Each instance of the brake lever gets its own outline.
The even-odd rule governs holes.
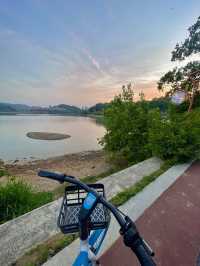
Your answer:
[[[148,243],[142,238],[137,230],[135,223],[129,218],[131,217],[125,216],[125,219],[126,223],[123,228],[120,229],[120,234],[123,235],[124,235],[125,231],[126,233],[131,226],[134,230],[135,236],[136,237],[139,239],[140,239],[141,243],[149,256],[153,257],[155,254],[154,252]]]

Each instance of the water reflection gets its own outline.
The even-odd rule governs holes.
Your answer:
[[[0,158],[7,160],[13,160],[17,158],[20,159],[33,157],[40,158],[45,158],[53,156],[78,152],[88,150],[96,150],[102,148],[98,143],[97,139],[102,137],[105,133],[105,129],[102,124],[96,123],[95,119],[87,117],[61,116],[35,115],[27,115],[5,116],[1,115],[0,118]],[[26,137],[26,133],[32,131],[41,131],[54,132],[66,134],[70,134],[71,138],[62,140],[54,141],[34,140]]]

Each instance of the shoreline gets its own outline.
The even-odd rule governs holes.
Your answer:
[[[70,157],[68,158],[75,157],[79,157],[86,155],[95,154],[100,152],[104,153],[103,149],[99,149],[97,150],[89,150],[77,152],[68,153],[57,155],[46,157],[40,157],[30,156],[22,158],[17,157],[14,159],[6,159],[0,158],[0,166],[21,166],[30,165],[41,162],[49,160],[55,161],[53,160],[62,160],[63,158]]]
[[[92,151],[85,151],[77,153],[68,154],[57,156],[50,157],[46,159],[36,159],[29,161],[20,160],[16,163],[4,163],[3,166],[8,173],[12,176],[16,177],[16,179],[21,179],[30,184],[38,190],[41,191],[50,191],[54,189],[60,185],[56,182],[37,176],[37,172],[42,169],[64,173],[81,178],[89,176],[95,176],[107,171],[111,169],[111,165],[107,162],[105,152],[102,150],[94,150]],[[4,176],[0,178],[0,182],[7,182],[9,177]]]

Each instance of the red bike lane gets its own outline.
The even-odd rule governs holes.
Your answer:
[[[200,252],[200,160],[192,164],[183,175],[180,176],[175,183],[158,198],[143,214],[136,222],[138,228],[141,234],[144,238],[148,242],[155,252],[155,261],[158,266],[196,266],[197,257]],[[101,256],[100,260],[101,266],[135,266],[139,265],[133,253],[129,249],[124,246],[122,238],[120,238]]]

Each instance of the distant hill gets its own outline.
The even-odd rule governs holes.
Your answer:
[[[109,103],[98,103],[93,106],[87,109],[89,110],[86,110],[90,113],[102,113],[104,109],[108,107],[109,105]]]
[[[62,104],[47,107],[35,106],[31,106],[23,104],[19,104],[5,103],[0,102],[0,113],[8,113],[13,114],[11,113],[32,114],[50,114],[71,115],[86,115],[90,114],[95,115],[102,115],[104,110],[109,107],[110,103],[98,103],[88,108],[82,109],[72,105]],[[151,109],[158,108],[163,112],[165,112],[169,105],[169,99],[168,99],[161,97],[162,98],[153,99],[149,101],[148,102],[148,108]],[[140,104],[140,102],[137,103]]]
[[[75,106],[68,105],[64,104],[60,104],[58,105],[49,107],[49,112],[52,113],[59,113],[74,114],[79,114],[81,113],[81,109]]]
[[[22,104],[1,103],[0,103],[0,113],[13,113],[32,114],[72,114],[76,115],[81,114],[81,109],[75,106],[68,105],[64,104],[61,104],[53,106],[46,107],[34,106],[30,106]]]
[[[16,109],[8,104],[4,103],[0,103],[0,112],[16,112]]]

